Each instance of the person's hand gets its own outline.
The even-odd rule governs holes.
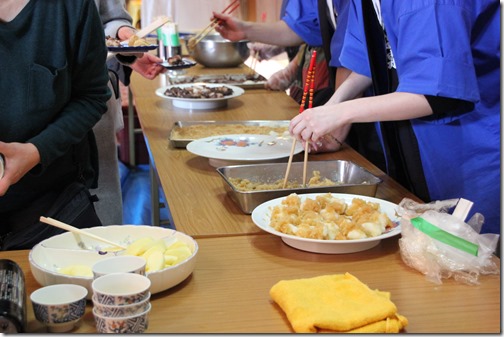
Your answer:
[[[5,167],[4,176],[0,180],[0,196],[4,196],[10,186],[16,183],[28,172],[40,162],[40,155],[37,148],[32,143],[10,143],[0,142],[0,153],[4,155]]]
[[[213,12],[213,18],[218,19],[220,23],[214,28],[220,35],[226,39],[233,41],[245,40],[246,38],[245,28],[246,24],[245,22],[224,14]]]
[[[304,142],[309,141],[313,150],[319,152],[327,150],[335,150],[341,147],[342,143],[346,138],[350,130],[351,124],[346,123],[341,120],[336,105],[324,106],[306,110],[292,119],[289,126],[289,132],[298,140]]]
[[[284,47],[256,42],[251,42],[247,44],[247,45],[251,53],[251,55],[255,55],[255,57],[259,60],[257,61],[267,60],[285,51]]]
[[[287,90],[292,84],[295,81],[299,65],[297,61],[297,57],[291,61],[285,68],[278,71],[273,74],[267,81],[265,85],[266,89],[273,90]]]
[[[130,65],[130,67],[144,77],[148,79],[154,79],[157,75],[166,71],[166,69],[157,63],[162,63],[163,61],[162,59],[148,53],[144,53],[142,57],[138,58],[134,63]]]

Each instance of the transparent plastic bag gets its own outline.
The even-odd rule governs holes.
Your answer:
[[[484,219],[483,215],[476,213],[467,223],[462,219],[449,213],[452,208],[456,206],[460,199],[452,199],[424,204],[420,204],[408,199],[403,199],[399,205],[398,213],[401,218],[402,237],[399,241],[401,257],[406,264],[424,274],[428,280],[437,284],[441,284],[443,278],[453,278],[459,282],[472,285],[479,284],[479,275],[492,274],[499,274],[499,269],[493,256],[499,238],[499,234],[479,234]]]

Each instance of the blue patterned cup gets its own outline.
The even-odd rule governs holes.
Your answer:
[[[130,316],[138,314],[145,311],[148,307],[150,302],[150,292],[147,297],[143,300],[139,302],[126,305],[110,305],[102,304],[97,301],[95,296],[92,297],[93,307],[95,312],[101,316],[106,317],[119,317]]]
[[[151,304],[149,303],[145,311],[139,313],[135,315],[118,317],[108,317],[100,315],[94,307],[93,314],[95,319],[97,331],[99,333],[131,333],[129,334],[138,333],[143,333],[148,327],[148,315],[151,309]]]
[[[92,282],[93,295],[97,303],[108,305],[127,305],[139,302],[145,299],[149,295],[151,283],[150,279],[146,276],[133,273],[112,273],[99,277]]]
[[[84,314],[86,306],[86,299],[88,292],[86,288],[82,286],[71,284],[59,284],[44,287],[34,291],[30,296],[35,316],[37,320],[45,324],[50,332],[66,332],[72,330]]]

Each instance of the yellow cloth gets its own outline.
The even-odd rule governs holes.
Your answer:
[[[295,332],[313,333],[318,331],[323,332],[357,332],[362,333],[385,332],[389,333],[401,331],[408,323],[406,317],[398,314],[396,306],[390,299],[390,293],[371,289],[351,274],[328,275],[305,279],[280,281],[271,288],[270,295],[286,314]]]

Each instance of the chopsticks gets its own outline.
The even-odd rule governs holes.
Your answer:
[[[313,104],[314,84],[315,67],[316,55],[316,50],[313,50],[311,56],[309,67],[305,84],[302,99],[300,106],[299,113],[303,112],[305,108],[307,96],[308,96],[308,108],[312,108]],[[294,137],[293,141],[283,184],[283,188],[286,187],[294,153],[296,144],[296,140]],[[307,165],[308,153],[309,141],[306,141],[305,146],[304,160],[303,169],[303,187],[306,187],[306,177]]]
[[[209,25],[204,28],[201,32],[191,39],[191,44],[193,47],[198,43],[214,29],[220,22],[220,20],[213,18],[215,19],[212,19]],[[240,6],[240,0],[235,0],[229,4],[229,5],[220,13],[229,15],[230,14]]]
[[[126,247],[119,244],[98,236],[94,234],[87,232],[75,227],[57,220],[49,217],[40,216],[39,221],[61,229],[74,233],[83,235],[91,238],[108,244],[122,249],[126,249]]]

